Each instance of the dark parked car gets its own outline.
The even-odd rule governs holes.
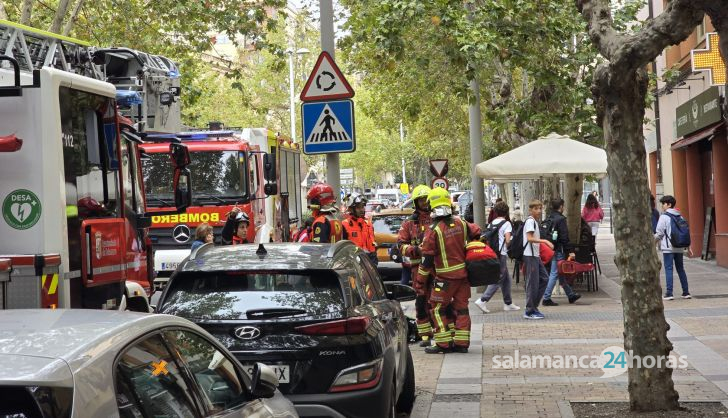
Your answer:
[[[274,368],[279,378],[281,392],[292,401],[301,416],[358,417],[394,417],[397,412],[409,412],[413,407],[415,384],[414,368],[408,346],[408,324],[399,301],[415,299],[414,289],[397,284],[384,285],[375,268],[361,250],[347,240],[333,244],[291,243],[265,244],[265,248],[248,245],[217,247],[206,245],[192,253],[173,274],[160,300],[159,311],[184,317],[198,324],[221,341],[245,365],[261,362]]]

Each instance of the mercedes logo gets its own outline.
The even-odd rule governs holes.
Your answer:
[[[181,244],[186,244],[189,240],[191,235],[191,231],[187,225],[182,224],[175,227],[172,232],[172,236],[175,241]]]
[[[234,334],[239,339],[246,340],[250,340],[260,337],[261,333],[260,329],[250,326],[240,327],[235,329]]]

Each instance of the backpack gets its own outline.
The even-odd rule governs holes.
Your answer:
[[[485,230],[481,236],[481,238],[485,238],[486,242],[490,248],[498,254],[499,254],[502,248],[499,247],[499,230],[509,221],[505,220],[497,224],[491,223],[487,226]]]
[[[524,244],[523,235],[525,222],[520,222],[515,229],[515,232],[512,236],[512,238],[508,246],[507,253],[510,258],[519,261],[522,259],[526,244]]]
[[[674,248],[685,248],[690,246],[691,242],[689,227],[687,222],[681,215],[674,215],[666,212],[665,214],[671,219],[671,232],[669,237],[670,243]]]
[[[540,237],[549,241],[553,244],[557,243],[553,238],[553,233],[555,229],[555,224],[552,218],[550,216],[541,223],[539,227],[540,231]]]

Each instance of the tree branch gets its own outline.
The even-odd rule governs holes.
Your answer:
[[[54,17],[51,25],[48,31],[54,33],[59,33],[70,2],[70,0],[60,0]]]
[[[673,0],[668,3],[666,10],[658,16],[647,23],[645,27],[637,33],[624,38],[624,44],[618,51],[617,55],[611,57],[612,66],[620,71],[628,71],[635,70],[647,64],[657,56],[668,46],[677,44],[686,39],[701,22],[704,15],[704,10],[701,6],[702,1],[688,0]]]
[[[583,16],[587,23],[589,36],[592,41],[600,53],[606,58],[611,60],[616,54],[621,42],[620,35],[613,27],[609,0],[576,0],[576,7]]]
[[[75,23],[77,17],[83,5],[84,0],[76,0],[76,3],[70,16],[64,28],[62,33],[64,36],[68,36]]]
[[[32,12],[33,0],[23,0],[23,3],[21,7],[21,13],[20,24],[22,24],[26,25],[29,23],[31,16]]]
[[[8,16],[5,10],[5,8],[2,0],[0,0],[0,19],[8,20]]]

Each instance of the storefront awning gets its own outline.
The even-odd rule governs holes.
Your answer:
[[[686,136],[672,144],[671,147],[672,150],[678,150],[700,141],[704,139],[711,140],[714,135],[715,135],[725,128],[725,120],[701,130],[690,135]]]

